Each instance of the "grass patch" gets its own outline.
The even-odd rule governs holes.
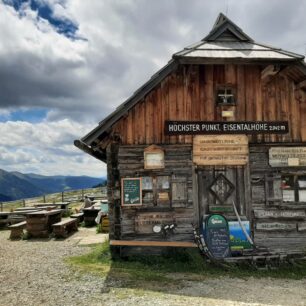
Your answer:
[[[104,276],[109,272],[111,264],[111,257],[108,242],[105,242],[101,245],[95,245],[91,246],[91,251],[88,253],[83,255],[70,257],[66,259],[66,262],[74,266],[79,268],[84,271],[87,271]]]
[[[174,249],[166,255],[162,256],[137,256],[131,257],[126,260],[121,259],[113,260],[112,261],[108,241],[100,245],[94,245],[88,254],[67,258],[68,263],[84,272],[91,272],[107,278],[113,282],[119,281],[131,287],[148,288],[149,283],[157,289],[162,290],[167,282],[167,288],[170,286],[180,286],[180,280],[195,280],[199,281],[204,280],[210,277],[218,277],[223,276],[244,278],[253,277],[264,277],[294,279],[299,279],[306,278],[306,261],[297,265],[292,265],[286,264],[275,270],[260,271],[250,266],[239,266],[233,265],[226,269],[214,266],[204,261],[197,249]]]

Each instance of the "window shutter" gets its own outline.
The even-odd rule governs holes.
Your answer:
[[[282,202],[282,198],[281,179],[281,175],[277,173],[274,173],[270,174],[266,174],[265,176],[266,204],[267,206],[272,204],[281,204]]]

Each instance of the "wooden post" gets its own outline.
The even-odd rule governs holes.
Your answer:
[[[84,201],[84,189],[82,189],[82,201]]]
[[[26,206],[25,199],[23,199],[23,207],[25,207]]]
[[[0,202],[1,208],[1,213],[3,210],[3,204],[4,203]]]
[[[47,196],[43,195],[43,203],[46,203],[46,197]]]
[[[64,192],[62,192],[62,202],[64,202]]]

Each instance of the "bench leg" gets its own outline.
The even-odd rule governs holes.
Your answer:
[[[60,227],[62,228],[55,228],[54,227],[53,232],[55,236],[55,237],[60,238],[65,238],[67,237],[67,233],[64,227]]]
[[[12,240],[21,239],[22,237],[23,232],[23,228],[14,228],[16,229],[11,229],[10,238]]]

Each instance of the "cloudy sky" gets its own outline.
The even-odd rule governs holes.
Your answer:
[[[194,42],[201,40],[210,30],[219,12],[225,13],[250,36],[257,41],[306,55],[306,1],[300,0],[153,0],[0,0],[0,168],[9,171],[33,172],[41,174],[86,175],[101,177],[105,175],[105,165],[74,147],[72,141],[83,136],[98,124],[102,119],[127,98],[153,74],[168,61],[173,53]]]

